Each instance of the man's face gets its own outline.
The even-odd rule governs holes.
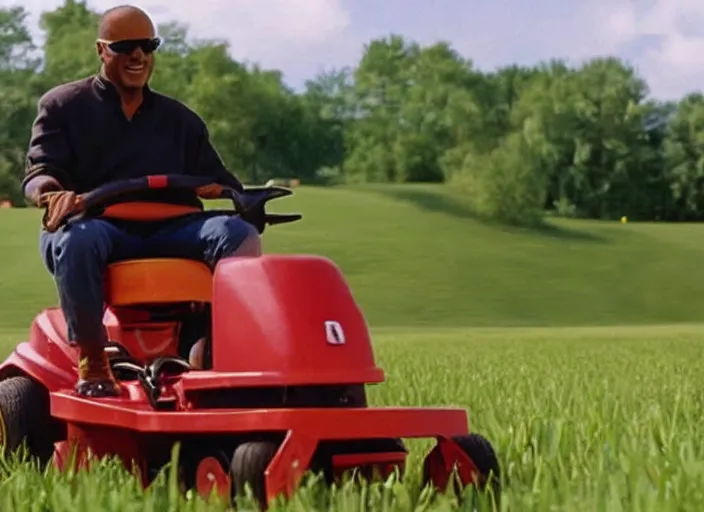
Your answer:
[[[152,73],[154,61],[153,51],[156,49],[153,43],[155,34],[154,27],[149,19],[137,14],[126,14],[111,20],[105,40],[99,40],[97,44],[98,53],[103,64],[107,77],[118,87],[127,90],[140,89],[146,85]],[[136,43],[141,42],[142,46]]]

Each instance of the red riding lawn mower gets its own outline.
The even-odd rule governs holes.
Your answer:
[[[172,447],[180,443],[179,471],[184,488],[194,488],[205,497],[215,490],[230,499],[243,493],[247,483],[263,507],[280,495],[290,497],[307,471],[322,472],[329,484],[350,469],[365,477],[386,477],[397,468],[402,476],[408,451],[401,438],[435,438],[438,442],[424,458],[423,481],[443,491],[453,482],[462,490],[467,485],[498,487],[499,467],[492,446],[480,434],[469,434],[466,410],[444,408],[368,407],[364,385],[384,382],[384,371],[376,366],[367,325],[338,267],[326,258],[302,255],[265,255],[257,258],[241,257],[223,259],[212,269],[202,262],[180,259],[145,259],[114,262],[106,271],[104,324],[111,341],[107,347],[114,373],[124,388],[117,398],[83,398],[74,393],[79,352],[66,340],[66,323],[59,308],[47,308],[34,319],[28,341],[20,343],[0,366],[0,451],[10,453],[25,442],[31,456],[65,470],[70,460],[83,467],[91,457],[117,456],[129,468],[135,468],[145,488],[171,459]],[[167,205],[119,201],[122,195],[149,189],[194,189],[210,184],[208,179],[180,176],[151,176],[108,184],[85,195],[85,209],[78,217],[89,215],[147,221],[186,213]],[[225,211],[251,222],[262,233],[266,226],[299,220],[302,215],[265,213],[266,201],[293,194],[282,187],[251,187],[240,193],[224,188],[221,197],[232,199],[235,209]],[[202,362],[195,366],[189,358],[196,340],[203,340]]]

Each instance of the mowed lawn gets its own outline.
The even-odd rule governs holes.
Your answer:
[[[386,369],[387,383],[369,388],[373,405],[450,405],[468,409],[472,429],[490,438],[499,456],[505,485],[501,510],[639,511],[704,510],[704,445],[701,427],[704,380],[701,369],[704,281],[697,278],[704,250],[704,227],[559,221],[552,230],[538,232],[492,226],[474,221],[458,199],[431,187],[378,187],[362,189],[302,190],[296,197],[279,201],[278,211],[299,210],[307,217],[303,223],[273,228],[265,235],[267,251],[316,253],[331,257],[341,265],[372,326],[378,362]],[[220,510],[222,506],[179,497],[162,481],[143,495],[125,474],[109,467],[70,486],[66,476],[44,475],[16,465],[11,470],[0,467],[0,510],[37,511]],[[56,300],[53,285],[39,262],[36,246],[38,211],[0,211],[2,309],[0,313],[0,350],[6,354],[25,334],[32,315]],[[439,500],[430,509],[417,484],[421,457],[430,446],[428,440],[409,443],[412,454],[407,484],[377,487],[362,495],[343,489],[328,497],[305,487],[287,509],[294,510],[358,510],[365,501],[375,510],[448,510],[452,502]]]

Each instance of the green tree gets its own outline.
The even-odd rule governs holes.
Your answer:
[[[151,87],[185,102],[205,119],[214,142],[228,167],[251,183],[261,183],[271,178],[300,178],[304,183],[417,182],[444,182],[464,191],[468,202],[481,215],[512,223],[537,224],[546,209],[562,215],[612,219],[624,215],[637,219],[704,220],[704,102],[702,94],[692,94],[677,102],[659,102],[649,96],[647,84],[627,63],[612,57],[595,58],[576,68],[556,59],[529,66],[508,65],[483,73],[445,41],[423,46],[399,33],[368,41],[356,66],[317,74],[299,94],[285,85],[281,72],[235,61],[225,41],[192,39],[184,25],[169,21],[158,28],[165,41],[158,54]],[[51,86],[97,73],[99,65],[94,45],[99,16],[84,1],[66,0],[61,6],[41,14],[44,45],[37,48],[28,31],[26,10],[20,6],[0,9],[0,167],[0,198],[23,204],[19,188],[28,138],[38,99]]]
[[[668,126],[668,135],[664,142],[664,147],[666,163],[666,174],[675,207],[677,220],[691,220],[704,218],[704,150],[704,96],[700,93],[694,93],[685,97],[680,103]]]
[[[3,106],[0,110],[0,199],[9,200],[16,204],[23,202],[19,186],[23,172],[24,155],[28,141],[28,128],[31,124],[36,108],[32,93],[36,86],[36,80],[40,61],[32,55],[36,49],[31,37],[26,23],[28,14],[22,7],[0,8],[0,102]]]

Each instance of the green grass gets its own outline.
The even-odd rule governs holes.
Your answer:
[[[387,383],[369,388],[373,405],[453,405],[468,409],[472,429],[489,437],[498,453],[506,481],[501,510],[540,511],[704,511],[704,439],[701,432],[704,379],[700,366],[704,328],[699,306],[704,298],[704,281],[697,278],[704,250],[704,226],[554,221],[549,229],[535,231],[500,227],[476,222],[458,199],[434,187],[368,187],[361,189],[302,189],[296,197],[280,201],[276,211],[302,210],[306,222],[273,228],[266,234],[266,251],[324,254],[340,264],[373,327],[376,354],[387,375]],[[0,511],[58,511],[217,510],[223,507],[177,496],[164,478],[143,494],[125,473],[113,467],[99,468],[93,475],[42,475],[25,465],[14,464],[10,470],[0,465]],[[29,321],[41,308],[56,301],[53,285],[40,263],[37,248],[38,211],[0,211],[0,235],[4,241],[0,259],[0,291],[4,298],[0,312],[0,352],[7,353],[26,334]],[[427,441],[412,442],[408,484],[377,487],[362,495],[345,488],[328,495],[305,487],[286,510],[325,510],[329,498],[335,511],[360,510],[365,499],[376,510],[450,510],[450,499],[429,502],[417,486],[420,457],[429,446]]]
[[[639,328],[402,330],[376,333],[377,360],[387,369],[387,383],[369,388],[372,404],[453,405],[467,408],[473,429],[488,436],[498,452],[507,481],[502,510],[541,511],[664,511],[704,509],[704,493],[700,488],[704,473],[704,439],[701,435],[702,400],[701,343],[704,327],[658,327]],[[42,480],[36,472],[24,469],[0,483],[0,510],[34,511],[49,510],[48,503],[61,503],[51,511],[205,510],[198,499],[170,509],[168,486],[162,481],[143,496],[124,475],[109,467],[92,478],[80,476],[72,489],[64,476]],[[410,486],[393,486],[386,497],[391,503],[385,510],[412,510],[417,496],[419,457],[428,447],[428,442],[411,442]],[[304,489],[288,510],[326,510],[319,494]],[[335,511],[359,510],[360,495],[349,491],[335,494]],[[415,510],[449,510],[440,503],[435,508]]]
[[[704,321],[704,279],[697,279],[704,256],[704,225],[627,224],[583,221],[552,221],[550,230],[532,231],[487,225],[473,220],[459,199],[436,187],[390,186],[361,189],[300,189],[295,196],[272,203],[278,211],[301,211],[306,218],[301,223],[272,227],[265,235],[265,250],[272,252],[300,252],[327,255],[340,265],[372,326],[437,326],[604,325],[695,322]],[[0,313],[0,326],[24,328],[42,306],[56,302],[56,293],[40,261],[37,245],[39,214],[38,210],[0,210],[0,239],[4,242],[0,254],[0,296],[5,297]]]

